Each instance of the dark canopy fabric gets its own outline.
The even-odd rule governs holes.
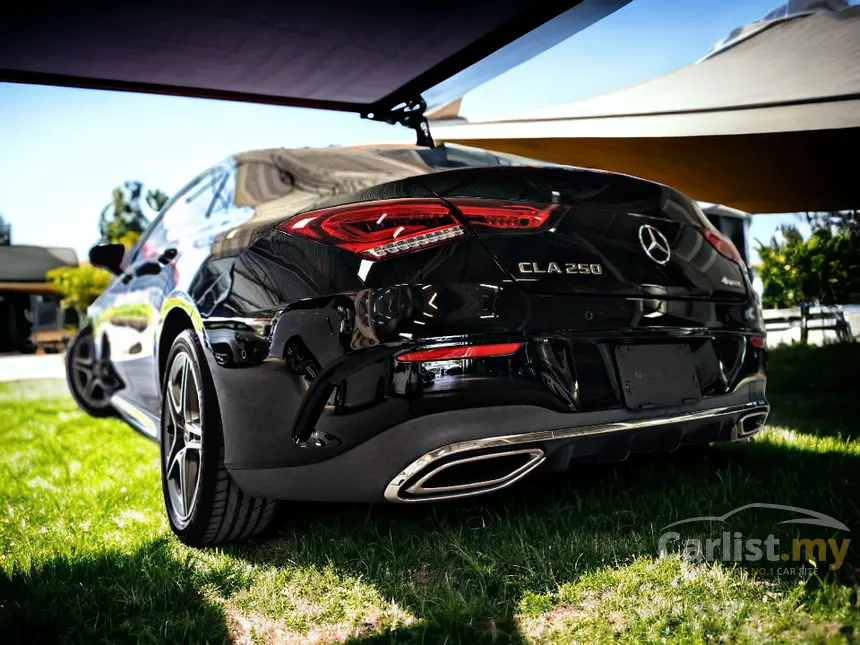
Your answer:
[[[440,105],[550,47],[626,4],[630,0],[557,0],[537,3],[520,0],[423,3],[396,1],[356,2],[352,0],[285,1],[271,0],[155,0],[135,3],[98,0],[47,7],[41,2],[9,2],[0,9],[0,80],[152,92],[364,112],[393,106],[423,94],[429,106]]]
[[[839,11],[799,17],[769,25],[753,35],[703,61],[639,85],[510,120],[434,127],[435,138],[565,164],[597,167],[636,175],[674,186],[697,199],[729,205],[750,212],[780,212],[848,209],[860,205],[860,6]]]

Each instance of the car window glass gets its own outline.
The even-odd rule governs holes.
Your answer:
[[[224,171],[214,171],[204,175],[196,185],[190,188],[184,196],[180,197],[171,209],[166,213],[162,223],[165,231],[165,245],[170,246],[177,246],[181,239],[184,244],[191,240],[196,241],[197,235],[208,227],[215,200],[215,196],[223,185],[227,176]]]
[[[181,243],[183,247],[198,249],[208,248],[215,235],[229,227],[229,223],[223,221],[229,212],[232,199],[232,188],[231,175],[227,170],[218,168],[203,175],[190,185],[186,189],[168,208],[153,228],[141,249],[142,259],[153,259],[169,248],[178,248]]]
[[[185,188],[181,194],[175,197],[172,201],[145,233],[143,238],[139,242],[132,259],[133,263],[155,259],[167,249],[176,246],[178,230],[178,224],[188,216],[190,203],[199,204],[198,198],[206,199],[206,195],[201,193],[201,186],[205,188],[209,185],[204,181],[208,178],[205,174],[195,180]],[[211,199],[211,192],[205,206],[207,210]]]
[[[211,197],[208,207],[202,214],[202,218],[198,218],[186,223],[190,225],[185,232],[183,239],[190,240],[195,249],[204,249],[209,250],[218,238],[235,226],[248,219],[249,215],[244,212],[245,209],[237,209],[234,205],[234,199],[235,177],[234,173],[225,171],[211,177],[206,187],[199,190],[209,192]]]

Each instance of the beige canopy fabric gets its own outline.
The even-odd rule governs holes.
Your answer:
[[[697,199],[724,204],[753,213],[836,210],[860,207],[860,6],[775,22],[701,62],[635,86],[512,119],[492,122],[440,125],[432,129],[437,139],[563,164],[601,168],[636,175],[676,187]]]

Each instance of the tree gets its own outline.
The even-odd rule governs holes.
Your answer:
[[[103,209],[100,217],[99,226],[102,241],[108,243],[123,243],[128,249],[134,245],[148,224],[148,219],[143,210],[142,198],[149,210],[158,213],[169,199],[162,190],[149,190],[144,196],[142,183],[137,181],[128,181],[113,190],[112,202]],[[90,266],[60,267],[46,272],[46,280],[51,283],[62,297],[63,306],[76,308],[80,322],[86,320],[86,310],[111,283],[112,277],[108,271]],[[2,217],[0,217],[0,228],[2,228]]]
[[[136,181],[126,181],[122,186],[118,186],[113,190],[112,201],[102,210],[99,227],[102,241],[106,243],[120,243],[129,248],[135,244],[148,224],[148,216],[144,213],[142,201],[154,213],[159,212],[169,198],[162,190],[150,190],[144,195],[142,182]]]
[[[827,212],[809,212],[803,213],[807,222],[813,229],[826,228],[836,231],[843,231],[860,227],[860,211],[854,210],[845,210],[847,211]]]
[[[53,284],[56,290],[63,298],[62,303],[64,307],[72,307],[76,309],[79,321],[84,321],[86,317],[86,310],[105,289],[111,284],[112,276],[108,271],[90,266],[67,267],[69,266],[49,270],[46,274],[46,279]]]
[[[11,245],[11,224],[6,221],[4,217],[0,214],[0,246],[6,246]]]
[[[860,229],[855,226],[842,225],[838,226],[817,226],[807,241],[794,226],[783,226],[780,230],[782,240],[775,236],[767,246],[758,241],[761,264],[757,268],[764,285],[762,301],[765,308],[783,308],[816,302],[827,305],[860,303]]]
[[[147,191],[146,200],[149,207],[156,213],[160,212],[169,199],[168,195],[159,189]]]

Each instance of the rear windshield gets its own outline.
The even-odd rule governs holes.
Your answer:
[[[441,144],[434,148],[427,148],[421,147],[397,149],[379,149],[380,154],[394,159],[411,159],[417,154],[425,164],[432,168],[445,169],[497,166],[533,166],[552,167],[556,165],[513,155],[491,152],[485,150],[454,144]]]
[[[659,218],[669,219],[707,228],[713,228],[696,201],[666,186],[625,175],[566,166],[454,144],[443,144],[433,149],[417,147],[413,149],[428,166],[439,169],[503,167],[526,167],[514,175],[503,175],[498,197],[516,200],[535,200],[555,194],[555,200],[579,206],[615,210],[619,209]],[[469,188],[460,196],[471,196]],[[453,196],[459,191],[455,189],[446,195]],[[432,182],[433,178],[427,177],[423,181]],[[482,190],[487,187],[482,181]]]

